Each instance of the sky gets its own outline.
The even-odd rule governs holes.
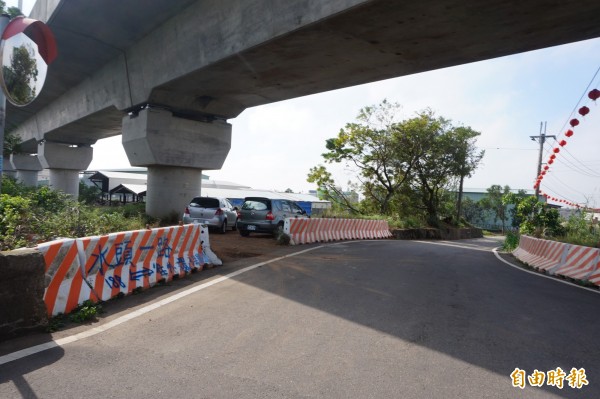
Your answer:
[[[595,76],[600,66],[600,38],[581,42],[356,86],[247,109],[238,118],[227,120],[233,127],[231,150],[221,170],[204,171],[211,179],[232,181],[255,188],[283,191],[289,188],[296,192],[306,192],[317,188],[306,180],[310,168],[322,164],[326,139],[336,136],[341,128],[355,120],[361,107],[378,104],[385,99],[402,105],[400,119],[409,119],[425,108],[432,108],[437,115],[452,120],[453,124],[467,126],[481,133],[476,146],[485,151],[484,158],[473,176],[465,181],[465,189],[485,189],[494,184],[519,189],[532,189],[537,175],[539,144],[529,137],[540,135],[542,121],[546,126],[546,134],[568,141],[542,181],[541,190],[553,197],[600,208],[600,99],[594,103],[586,96],[590,89],[600,88],[600,76]],[[129,161],[121,145],[121,136],[98,141],[94,146],[94,158],[88,169],[92,170],[130,167]],[[326,165],[340,186],[346,189],[348,181],[355,181],[353,172],[343,165]],[[546,162],[558,142],[548,138],[541,162]],[[580,122],[569,139],[564,136],[572,117],[578,117]],[[589,107],[590,113],[582,118],[576,110],[585,105]],[[33,2],[25,0],[23,9],[27,13]],[[7,6],[16,5],[16,1],[9,1]]]

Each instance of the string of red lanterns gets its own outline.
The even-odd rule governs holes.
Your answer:
[[[567,145],[567,141],[564,139],[558,143],[558,147],[553,148],[552,152],[542,172],[538,175],[533,188],[538,190],[544,177],[550,168],[557,156],[560,152],[560,147],[563,147]],[[550,200],[579,208],[581,208],[580,205],[567,200],[556,198],[540,191],[540,192],[545,198]],[[568,139],[574,135],[573,129],[581,123],[577,118],[574,118],[569,121],[570,128],[564,134]],[[600,90],[594,89],[588,93],[588,98],[595,102],[596,100],[600,98]],[[586,106],[583,106],[578,109],[579,116],[585,117],[590,112],[590,108]]]

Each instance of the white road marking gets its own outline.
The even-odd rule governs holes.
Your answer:
[[[471,244],[465,245],[461,245],[443,241],[428,241],[416,240],[412,240],[412,242],[415,242],[427,244],[452,247],[466,249],[482,251],[487,252],[491,252],[492,248],[478,246]]]
[[[77,334],[31,347],[1,356],[0,357],[0,365],[4,364],[57,347],[62,347],[68,344],[93,336],[111,329],[133,319],[199,291],[217,284],[249,271],[265,265],[325,247],[325,245],[321,245],[287,255],[255,264],[202,284],[193,287],[141,308],[102,325],[98,326]],[[505,260],[498,253],[498,248],[494,248],[492,251],[499,260],[521,271],[558,282],[599,294],[600,291],[577,285],[572,283],[547,276],[524,269]],[[456,245],[442,242],[420,241],[415,240],[414,242],[448,246],[489,252],[489,249],[479,248],[463,245]],[[339,245],[356,242],[366,242],[364,241],[344,241],[328,245]]]
[[[536,276],[545,278],[574,287],[582,289],[598,294],[600,294],[600,291],[598,290],[586,287],[576,284],[550,276],[528,270],[518,265],[516,265],[504,259],[499,255],[498,251],[499,247],[493,249],[495,256],[502,262],[523,272],[535,275]]]
[[[31,347],[1,356],[0,357],[0,365],[4,364],[35,354],[54,348],[59,347],[93,336],[111,329],[133,319],[173,302],[204,289],[230,279],[234,277],[262,266],[324,247],[324,245],[310,248],[263,262],[255,264],[210,281],[193,287],[141,308],[102,325],[98,326],[77,334]]]

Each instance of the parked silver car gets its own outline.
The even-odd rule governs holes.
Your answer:
[[[299,217],[304,218],[308,217],[303,209],[293,201],[280,199],[272,199],[261,197],[246,197],[241,209],[237,226],[238,230],[242,236],[247,237],[251,232],[268,233],[276,234],[279,231],[283,230],[285,218]]]
[[[227,198],[207,197],[195,197],[186,208],[183,217],[184,224],[194,223],[205,224],[213,228],[217,228],[220,233],[225,233],[228,228],[236,231],[236,225],[238,218],[238,213],[237,208],[232,205]]]

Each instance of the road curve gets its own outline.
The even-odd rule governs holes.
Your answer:
[[[600,295],[516,270],[499,261],[490,250],[499,243],[486,238],[453,242],[427,241],[362,241],[296,248],[310,251],[264,264],[190,292],[108,329],[48,350],[0,365],[0,398],[79,398],[83,397],[146,398],[178,397],[227,398],[323,397],[332,398],[557,398],[600,397],[600,378],[598,371],[600,325],[596,316],[600,303]],[[552,386],[513,388],[510,375],[516,367],[527,372],[555,370],[559,366],[567,373],[573,368],[586,370],[589,385],[572,389],[565,380],[563,389]],[[200,281],[189,289],[207,282]]]

